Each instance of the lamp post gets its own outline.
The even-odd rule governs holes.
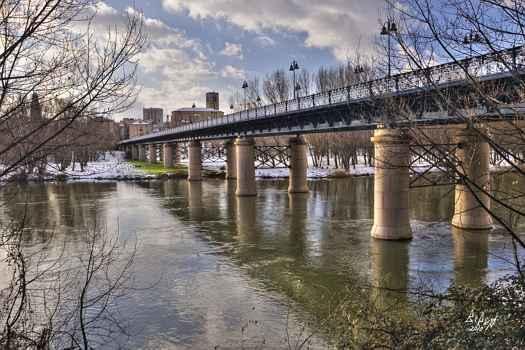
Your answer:
[[[386,23],[383,24],[380,34],[384,36],[386,35],[388,38],[388,53],[387,51],[388,57],[388,77],[391,77],[391,36],[393,33],[397,33],[397,27],[396,23],[392,20],[388,19]]]
[[[247,92],[248,84],[246,80],[244,82],[243,80],[242,88],[244,91],[244,107],[247,111],[248,108],[247,107]]]
[[[293,97],[295,100],[296,96],[296,86],[297,88],[296,80],[296,76],[295,71],[301,68],[299,66],[297,62],[298,61],[293,60],[291,64],[289,69],[293,74]]]

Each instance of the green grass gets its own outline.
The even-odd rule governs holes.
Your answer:
[[[129,163],[145,172],[146,173],[152,175],[156,175],[173,174],[179,176],[187,176],[187,167],[183,165],[178,165],[169,168],[165,168],[162,163],[151,164],[147,162],[137,161],[130,161]]]

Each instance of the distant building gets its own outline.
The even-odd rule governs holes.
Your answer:
[[[143,121],[145,122],[149,122],[154,125],[161,125],[164,121],[163,119],[164,113],[162,108],[143,108]]]
[[[133,138],[142,136],[152,132],[153,128],[151,123],[150,122],[142,121],[137,121],[128,125],[129,133],[129,138]]]
[[[125,140],[130,138],[129,127],[129,125],[139,121],[138,119],[130,118],[124,118],[118,123],[119,129],[119,136],[120,140]]]
[[[206,94],[206,108],[211,109],[219,110],[219,93],[215,92],[209,92],[207,93]]]
[[[224,114],[223,112],[216,109],[210,108],[203,108],[191,107],[189,108],[183,108],[176,110],[171,113],[170,127],[176,127],[187,124],[193,123],[204,120],[222,117]]]

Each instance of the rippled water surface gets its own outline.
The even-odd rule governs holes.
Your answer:
[[[310,182],[311,193],[304,195],[288,195],[286,181],[259,181],[257,198],[236,198],[233,183],[221,180],[207,180],[200,184],[176,180],[146,182],[39,184],[5,188],[0,194],[0,217],[4,223],[18,218],[29,208],[29,226],[33,229],[26,244],[34,245],[46,240],[50,233],[73,239],[77,233],[96,224],[110,232],[119,232],[121,239],[137,245],[132,271],[134,285],[148,287],[133,291],[116,301],[120,314],[126,321],[130,338],[125,340],[125,347],[151,349],[195,349],[248,347],[263,344],[268,348],[285,347],[287,330],[293,342],[310,334],[317,328],[306,324],[311,317],[327,312],[332,299],[349,284],[368,284],[386,283],[395,288],[409,288],[431,284],[436,290],[444,290],[453,283],[473,285],[491,281],[512,271],[512,266],[505,260],[511,258],[512,252],[508,239],[499,234],[470,233],[452,229],[448,222],[453,210],[453,193],[449,186],[411,190],[411,215],[414,238],[411,242],[385,242],[371,239],[373,186],[373,177]],[[320,334],[312,339],[312,348],[324,348],[324,339]]]

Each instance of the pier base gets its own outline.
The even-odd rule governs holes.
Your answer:
[[[374,132],[373,141],[375,148],[374,204],[374,222],[371,234],[373,238],[388,240],[404,240],[413,238],[409,220],[409,139],[405,135],[403,131],[399,129],[379,129]]]
[[[139,156],[139,147],[141,146],[136,145],[132,145],[131,148],[131,160],[136,161],[140,159]]]
[[[452,225],[460,229],[473,230],[488,230],[492,228],[493,224],[492,219],[489,213],[484,207],[490,208],[491,202],[489,197],[484,191],[490,191],[490,177],[489,166],[490,148],[487,142],[484,142],[479,134],[476,130],[469,129],[465,129],[458,132],[456,136],[459,146],[456,155],[458,162],[458,171],[466,177],[469,181],[463,180],[457,184],[455,190],[455,200],[454,215],[452,221]],[[481,189],[476,188],[478,185]]]
[[[170,144],[164,144],[163,147],[163,163],[165,168],[172,168],[173,166],[173,146]]]
[[[236,179],[237,177],[237,161],[235,143],[230,140],[226,142],[225,141],[224,146],[226,150],[226,179]]]
[[[188,181],[202,181],[202,167],[201,150],[202,146],[200,141],[191,141],[188,147],[188,154],[189,158],[188,167]]]
[[[145,162],[147,160],[146,153],[146,146],[144,145],[138,145],[139,161]]]
[[[255,159],[255,144],[253,139],[249,138],[238,138],[235,143],[237,160],[237,183],[236,196],[256,196],[255,165],[254,163]]]
[[[308,146],[301,136],[290,139],[290,153],[289,184],[288,193],[306,193],[309,191],[307,183],[307,178],[308,162],[307,158],[308,154]]]

